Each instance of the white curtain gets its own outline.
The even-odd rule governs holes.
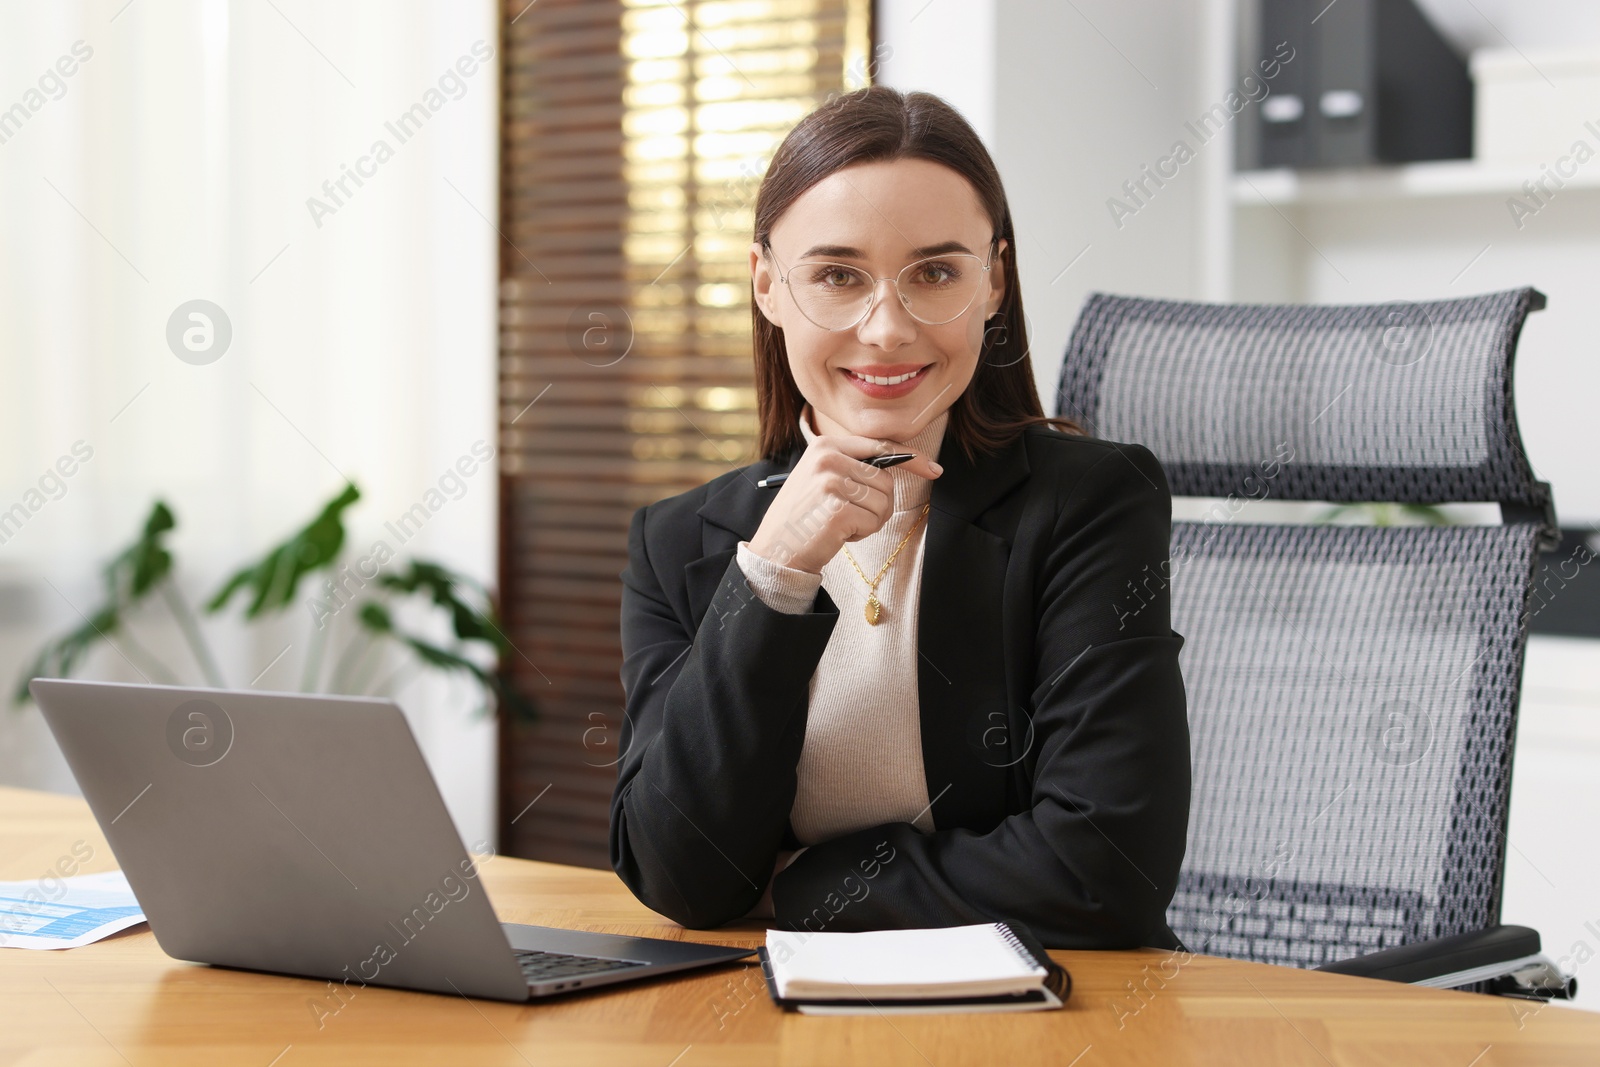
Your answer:
[[[494,448],[498,69],[496,7],[486,0],[408,4],[295,0],[107,0],[91,3],[0,1],[0,685],[0,782],[71,792],[76,788],[36,710],[13,711],[9,690],[42,640],[78,623],[99,597],[99,566],[131,538],[157,497],[172,506],[182,587],[192,603],[207,597],[230,572],[306,521],[351,478],[364,497],[348,514],[352,561],[382,538],[400,555],[433,558],[493,585],[496,488],[494,462],[452,475],[460,458]],[[419,676],[396,691],[466,839],[493,838],[494,738],[468,684]],[[298,690],[312,621],[304,599],[267,626],[204,618],[229,686]],[[171,617],[158,605],[134,621],[133,636],[189,683],[205,682]],[[137,681],[141,672],[113,648],[100,647],[80,675]],[[220,319],[178,316],[179,355],[167,339],[173,312],[200,299],[223,310],[232,338],[219,358]],[[427,521],[403,544],[385,527],[420,503]],[[347,615],[329,630],[335,652],[354,630]],[[180,341],[202,342],[209,324],[211,349],[192,353]]]

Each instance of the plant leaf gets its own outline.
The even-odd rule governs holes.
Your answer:
[[[463,656],[400,631],[391,631],[393,637],[408,647],[426,664],[448,671],[469,673],[484,687],[494,692],[501,706],[511,710],[518,718],[531,719],[534,713],[533,704],[523,696],[497,671],[487,670]]]
[[[1431,525],[1450,525],[1452,520],[1439,508],[1432,505],[1410,504],[1401,505],[1402,511]]]
[[[481,641],[492,646],[501,655],[511,650],[511,645],[495,621],[493,600],[486,588],[471,577],[451,570],[440,564],[424,560],[412,560],[407,570],[398,574],[382,576],[379,581],[384,588],[407,594],[422,593],[429,595],[432,602],[450,612],[454,634],[463,641]],[[462,590],[471,591],[482,604],[482,608],[470,603],[460,594]]]
[[[45,645],[37,654],[32,664],[23,672],[13,696],[14,704],[21,705],[30,701],[29,681],[37,677],[68,678],[91,647],[118,628],[120,621],[116,607],[108,604],[103,606],[79,627]]]
[[[245,566],[228,579],[206,605],[208,614],[221,610],[239,589],[255,592],[254,598],[245,611],[245,618],[256,619],[264,610],[285,608],[293,602],[301,579],[335,562],[346,538],[342,513],[361,497],[354,483],[348,483],[339,495],[332,499],[310,523],[270,551],[257,563]]]
[[[173,557],[162,542],[176,526],[175,516],[167,505],[159,499],[152,506],[135,541],[104,566],[102,572],[104,591],[103,601],[80,626],[44,645],[24,672],[13,695],[15,705],[26,704],[31,698],[27,683],[34,677],[69,677],[93,646],[118,630],[124,614],[159,586],[172,571]]]
[[[173,557],[162,543],[164,535],[176,527],[175,519],[168,507],[158,500],[154,505],[137,540],[107,565],[104,572],[108,591],[117,602],[128,605],[138,602],[171,572]]]
[[[358,621],[367,629],[377,635],[391,635],[393,631],[392,619],[386,607],[379,602],[370,600],[362,604],[358,612]]]
[[[484,687],[494,692],[501,707],[508,709],[519,719],[532,720],[535,715],[535,705],[518,690],[500,670],[487,670],[459,653],[441,647],[397,628],[387,606],[375,600],[368,600],[360,606],[357,616],[360,624],[376,636],[390,638],[404,645],[425,664],[447,671],[468,673]],[[415,574],[394,576],[393,582],[386,582],[391,588],[402,589],[418,578]],[[449,573],[436,565],[423,564],[425,574],[437,575]],[[428,584],[419,581],[414,589]],[[459,626],[456,633],[462,637]]]
[[[1382,526],[1393,526],[1398,515],[1407,515],[1431,525],[1452,525],[1452,520],[1437,506],[1410,503],[1396,504],[1381,502],[1359,502],[1338,505],[1323,512],[1312,521],[1318,524],[1330,523],[1341,515],[1353,512],[1364,518],[1369,525]]]

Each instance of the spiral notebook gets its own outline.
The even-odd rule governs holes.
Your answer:
[[[758,950],[771,998],[780,1008],[812,1014],[933,1013],[1047,1010],[1062,1008],[1072,986],[1069,973],[1053,961],[1026,926],[990,923],[946,928],[844,932],[767,931],[767,944]]]

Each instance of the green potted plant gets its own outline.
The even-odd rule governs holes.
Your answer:
[[[336,601],[313,602],[301,682],[302,691],[360,694],[385,692],[388,683],[373,684],[388,651],[399,649],[413,666],[472,677],[484,698],[479,714],[500,708],[529,720],[535,709],[499,665],[512,646],[501,629],[493,596],[481,583],[436,563],[420,559],[394,560],[385,550],[371,575],[348,600],[325,577],[336,572],[346,540],[343,512],[361,498],[357,486],[348,483],[313,519],[255,561],[238,568],[204,604],[205,614],[214,616],[240,600],[244,621],[252,622],[295,605],[303,582],[322,580]],[[164,542],[177,525],[172,509],[158,499],[134,541],[103,567],[103,599],[79,626],[45,643],[19,680],[14,695],[15,707],[31,700],[27,682],[35,677],[69,677],[82,666],[88,652],[101,642],[110,644],[150,682],[183,685],[180,675],[137,639],[134,623],[147,602],[159,599],[174,619],[207,686],[227,688],[223,674],[206,641],[200,622],[175,581],[175,559]],[[424,599],[448,615],[454,640],[449,646],[431,641],[398,625],[394,608],[407,599]],[[325,680],[324,667],[334,617],[349,611],[354,616],[355,632],[346,640]],[[474,649],[491,651],[497,666],[486,669],[471,656]]]

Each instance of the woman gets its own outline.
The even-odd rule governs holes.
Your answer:
[[[1185,849],[1190,773],[1186,706],[1165,580],[1172,500],[1161,466],[1145,447],[1088,438],[1071,421],[1043,416],[1028,358],[1010,214],[994,163],[969,125],[937,96],[872,87],[837,98],[800,121],[775,154],[759,192],[750,258],[762,460],[634,513],[621,604],[627,714],[609,832],[612,866],[644,904],[688,927],[707,928],[749,915],[791,930],[853,930],[1022,921],[1049,947],[1181,947],[1164,919]],[[865,461],[892,451],[915,457],[883,470]]]

